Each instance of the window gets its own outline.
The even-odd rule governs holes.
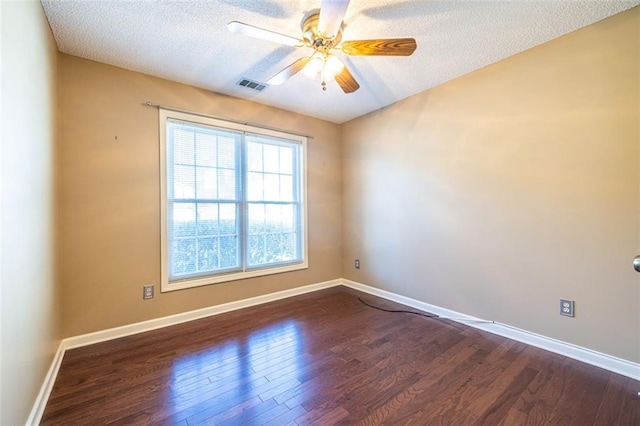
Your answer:
[[[305,156],[306,138],[195,115],[160,109],[162,219],[162,291],[167,291],[307,268],[305,198]]]

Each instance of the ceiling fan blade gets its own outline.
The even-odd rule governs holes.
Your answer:
[[[349,4],[349,0],[322,0],[318,25],[319,32],[326,37],[330,38],[335,36],[338,32],[340,28],[348,6]]]
[[[232,32],[282,44],[297,47],[303,45],[303,42],[299,39],[257,27],[236,21],[232,21],[227,24],[228,29]]]
[[[414,52],[417,47],[415,39],[411,38],[399,38],[397,39],[385,39],[363,40],[347,41],[343,43],[341,48],[344,53],[350,55],[366,55],[389,56],[409,56]]]
[[[304,57],[297,60],[267,81],[268,85],[279,85],[283,83],[294,75],[300,71],[307,65],[311,58],[309,57]]]
[[[354,92],[360,88],[360,86],[348,69],[345,65],[340,73],[335,76],[335,79],[338,84],[345,93],[350,93]]]

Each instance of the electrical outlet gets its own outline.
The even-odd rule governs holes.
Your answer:
[[[360,269],[360,261],[359,259],[355,259],[355,267],[356,269]]]
[[[154,285],[144,285],[143,288],[143,299],[153,299],[154,297]]]
[[[574,317],[574,301],[570,300],[560,299],[560,314],[565,316]]]

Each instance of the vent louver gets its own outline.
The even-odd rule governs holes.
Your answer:
[[[259,91],[263,91],[267,86],[266,84],[254,81],[246,78],[242,78],[237,84],[244,87]]]

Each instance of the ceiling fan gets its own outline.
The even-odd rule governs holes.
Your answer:
[[[326,90],[326,82],[334,79],[345,93],[355,92],[360,86],[346,66],[339,58],[332,54],[332,50],[340,50],[347,55],[370,56],[410,56],[417,47],[415,39],[411,38],[378,39],[364,40],[342,41],[343,19],[350,0],[323,0],[319,12],[312,12],[301,22],[302,38],[300,39],[236,21],[229,22],[228,28],[233,32],[295,47],[308,47],[314,50],[312,56],[299,58],[266,82],[271,85],[277,85],[281,84],[302,70],[306,76],[313,79],[320,77],[322,89]]]

